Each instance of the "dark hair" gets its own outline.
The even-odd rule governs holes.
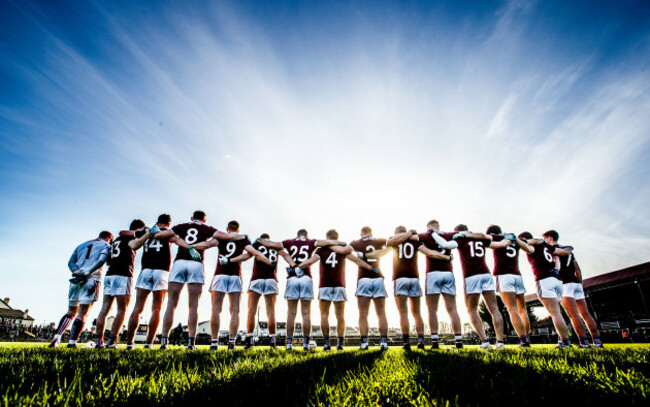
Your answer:
[[[530,232],[526,231],[518,235],[518,238],[524,241],[526,241],[533,238],[532,234]]]
[[[502,234],[502,229],[497,225],[490,225],[487,229],[486,233],[489,234]]]
[[[468,229],[467,225],[463,224],[458,224],[454,229],[454,231],[458,232],[463,231],[468,231]]]
[[[550,231],[546,231],[543,235],[543,237],[547,237],[552,238],[556,243],[559,239],[559,235],[557,231],[553,230],[548,230]]]
[[[327,239],[333,240],[337,240],[339,237],[339,236],[338,232],[334,229],[331,229],[327,231],[326,235]]]
[[[111,232],[109,231],[101,231],[98,237],[100,239],[108,239],[112,240],[113,238],[113,236]]]
[[[129,227],[129,230],[133,230],[132,231],[141,229],[142,228],[146,225],[145,224],[142,220],[138,219],[134,219],[131,223]]]
[[[260,239],[269,239],[270,237],[268,233],[263,233],[260,235]]]
[[[193,219],[196,220],[202,221],[205,220],[206,216],[205,212],[200,210],[196,210],[193,214]]]
[[[227,229],[233,231],[238,231],[240,226],[238,222],[234,220],[233,220],[229,222],[227,226]]]
[[[308,235],[308,233],[306,229],[299,229],[297,233],[297,236],[300,237],[302,236],[307,237]]]
[[[361,233],[365,235],[369,235],[372,234],[372,230],[369,226],[365,226],[361,228]]]
[[[168,214],[160,214],[158,218],[157,223],[164,224],[170,224],[171,222],[171,216]]]

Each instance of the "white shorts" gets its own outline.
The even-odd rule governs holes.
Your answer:
[[[312,278],[306,275],[304,275],[301,277],[294,276],[287,279],[286,287],[285,292],[285,299],[290,300],[313,300],[313,291]]]
[[[420,297],[422,294],[421,289],[418,278],[412,278],[405,277],[394,280],[394,295],[397,296]]]
[[[321,287],[319,290],[319,299],[322,300],[334,302],[343,302],[347,301],[346,288],[340,286],[338,287]]]
[[[456,295],[455,279],[453,273],[448,271],[431,271],[426,274],[425,291],[425,295],[442,294]]]
[[[93,279],[88,279],[84,284],[76,284],[70,283],[68,298],[70,306],[78,306],[79,304],[90,305],[97,301],[101,285],[101,282]]]
[[[143,269],[139,275],[135,287],[137,288],[146,290],[151,291],[165,291],[168,289],[168,285],[169,271],[165,270],[157,269]]]
[[[492,274],[484,273],[465,278],[464,281],[464,290],[465,294],[480,294],[485,291],[495,291],[495,286],[494,281],[491,275]]]
[[[242,287],[241,278],[237,275],[215,275],[212,280],[210,290],[211,291],[226,293],[242,292]]]
[[[115,296],[132,296],[132,291],[133,281],[132,277],[129,277],[117,275],[112,275],[110,276],[106,276],[104,280],[104,295]]]
[[[562,282],[558,278],[552,277],[547,277],[547,278],[537,281],[536,284],[537,293],[539,298],[556,298],[560,301],[563,293],[563,286]]]
[[[377,298],[388,297],[385,287],[384,282],[384,277],[379,277],[377,278],[362,278],[358,280],[357,289],[355,295],[364,297]]]
[[[496,282],[497,292],[513,292],[517,295],[525,294],[526,291],[524,285],[523,277],[520,275],[508,274],[503,275],[496,275]]]
[[[563,291],[562,296],[572,298],[576,300],[581,300],[585,299],[585,295],[584,290],[582,284],[578,283],[567,283],[563,285]]]
[[[258,279],[250,282],[249,286],[249,290],[257,293],[261,295],[274,295],[279,293],[278,285],[276,279]]]
[[[205,284],[205,279],[203,265],[202,263],[197,261],[180,259],[174,262],[169,276],[169,282],[173,282],[185,284],[186,283],[196,283]]]

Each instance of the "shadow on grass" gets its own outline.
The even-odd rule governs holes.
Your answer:
[[[621,406],[634,405],[647,405],[647,400],[637,392],[630,394],[619,393],[616,389],[603,388],[594,383],[587,383],[581,378],[574,375],[557,373],[549,370],[541,371],[534,368],[514,365],[505,361],[485,360],[463,352],[444,351],[432,353],[414,352],[404,353],[407,360],[413,361],[417,367],[413,378],[431,397],[457,401],[461,405],[499,406],[512,405],[524,406],[547,405],[617,405]]]

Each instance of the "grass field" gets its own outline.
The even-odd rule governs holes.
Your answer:
[[[478,405],[485,406],[570,404],[648,405],[650,377],[650,345],[610,345],[604,350],[557,350],[541,346],[523,350],[514,347],[498,351],[483,351],[473,346],[462,350],[414,351],[406,352],[397,348],[384,352],[373,350],[363,352],[350,348],[343,352],[309,352],[259,349],[230,352],[225,349],[213,352],[207,350],[189,351],[179,348],[165,352],[145,350],[48,349],[41,345],[1,344],[0,349],[0,400],[4,406],[49,405],[130,405],[207,403],[315,405]]]

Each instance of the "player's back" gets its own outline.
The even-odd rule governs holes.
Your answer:
[[[534,275],[535,277],[535,282],[549,277],[554,277],[559,278],[559,275],[551,271],[555,268],[555,263],[553,255],[555,248],[544,242],[538,245],[535,245],[533,253],[527,253],[527,257]]]
[[[300,263],[305,261],[311,257],[316,247],[315,246],[316,240],[303,238],[296,238],[282,241],[283,246],[287,251],[295,263]],[[305,274],[311,277],[311,273],[310,266],[304,270]],[[295,275],[293,271],[289,275],[290,277]]]
[[[380,250],[386,247],[386,239],[382,238],[376,238],[367,236],[361,239],[350,242],[350,246],[357,252],[367,254],[377,250]],[[384,277],[380,270],[378,274],[371,270],[367,270],[359,266],[358,269],[358,279],[365,278],[371,278]],[[375,258],[366,258],[365,261],[370,265],[379,269],[379,260]]]
[[[218,229],[200,222],[190,222],[179,224],[171,227],[175,234],[185,241],[188,245],[192,245],[198,243],[208,240]],[[175,260],[194,260],[187,249],[180,247],[179,246]],[[204,258],[204,253],[200,251],[202,262]]]
[[[345,270],[346,256],[335,252],[328,247],[320,247],[314,253],[320,257],[320,278],[319,287],[345,287]]]
[[[564,257],[560,257],[560,268],[559,272],[560,274],[560,278],[564,284],[571,283],[580,283],[576,273],[575,262],[575,258],[572,252],[569,255]],[[556,247],[561,248],[566,248],[570,246],[564,246],[556,245]]]
[[[393,280],[400,278],[419,278],[419,274],[417,256],[418,250],[422,243],[418,240],[411,240],[409,239],[402,243],[392,246],[393,250]]]
[[[495,275],[507,275],[506,274],[521,275],[518,264],[520,248],[516,243],[512,242],[511,244],[503,248],[493,249],[494,267],[493,274]],[[492,234],[492,241],[499,242],[503,240],[505,236],[498,234]]]
[[[135,257],[135,251],[130,248],[129,243],[134,240],[134,236],[118,236],[113,242],[110,249],[110,254],[107,262],[108,266],[106,276],[116,275],[129,277],[133,276],[134,263]]]
[[[485,260],[486,248],[489,247],[490,241],[489,239],[484,239],[464,237],[457,239],[458,247],[458,251],[461,263],[464,279],[475,275],[490,273]]]
[[[95,239],[83,243],[75,248],[74,255],[75,259],[74,262],[81,272],[86,270],[98,262],[101,255],[104,254],[108,254],[110,248],[108,243],[100,239]],[[91,275],[94,277],[101,277],[102,266]]]
[[[426,261],[427,266],[426,268],[427,272],[438,271],[444,271],[453,272],[452,262],[434,258],[427,256]],[[432,231],[428,231],[425,233],[418,234],[420,240],[423,244],[423,245],[429,249],[437,251],[445,255],[451,255],[451,250],[440,247],[435,241],[431,235]],[[439,236],[446,240],[451,240],[455,233],[438,232]]]
[[[242,240],[232,241],[219,240],[218,246],[219,258],[225,258],[232,259],[242,254],[246,246],[250,244],[249,239],[240,239]],[[223,265],[218,261],[215,273],[217,275],[241,275],[241,262],[231,263]]]
[[[153,237],[149,237],[143,246],[143,250],[141,264],[142,269],[166,270],[169,271],[171,264],[171,244],[169,238],[157,239]],[[167,230],[167,228],[161,228],[161,231]]]
[[[267,247],[256,241],[252,246],[270,260],[274,264],[269,265],[255,258],[251,280],[252,281],[259,279],[273,279],[277,280],[277,268],[278,250],[273,248]]]

